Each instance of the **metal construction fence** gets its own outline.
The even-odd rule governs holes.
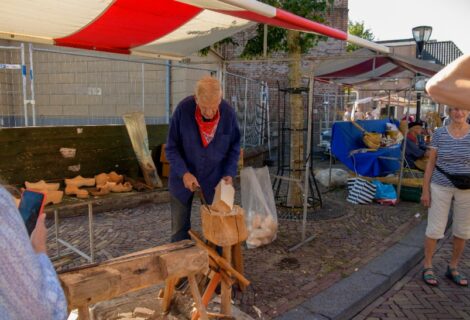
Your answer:
[[[193,93],[195,83],[203,74],[213,74],[223,80],[225,97],[236,109],[242,134],[242,146],[257,146],[267,143],[269,135],[269,114],[268,89],[265,83],[227,72],[222,72],[220,66],[215,64],[199,65],[187,65],[170,61],[140,60],[130,57],[90,52],[79,50],[44,47],[20,44],[16,46],[0,46],[0,126],[7,127],[82,125],[123,125],[122,115],[129,112],[138,111],[144,112],[147,124],[162,124],[169,123],[171,112],[184,97]]]

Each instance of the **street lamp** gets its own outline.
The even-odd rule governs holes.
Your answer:
[[[426,42],[429,40],[432,32],[432,27],[428,26],[417,26],[412,29],[412,34],[417,46],[416,54],[416,58],[421,59],[422,59],[422,51]]]
[[[417,26],[412,29],[412,31],[413,37],[416,43],[416,58],[421,59],[422,59],[422,52],[425,44],[430,38],[432,31],[432,27],[428,26]],[[421,92],[417,92],[416,115],[416,121],[420,121],[421,97]],[[420,74],[415,75],[418,77],[419,75]]]

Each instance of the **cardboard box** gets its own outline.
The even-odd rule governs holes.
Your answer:
[[[165,163],[169,163],[167,158],[166,157],[165,150],[166,144],[162,144],[160,158],[160,162]]]
[[[162,177],[168,177],[169,175],[170,169],[170,165],[167,163],[162,163]]]

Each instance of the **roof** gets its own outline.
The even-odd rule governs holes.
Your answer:
[[[463,55],[462,51],[457,47],[453,41],[442,41],[440,42],[430,42],[425,44],[422,55],[423,55],[423,60],[433,60],[437,63],[443,65],[447,65],[462,55]]]
[[[432,61],[438,64],[445,65],[450,63],[459,57],[463,54],[462,52],[453,41],[445,41],[429,40],[424,46],[422,55],[422,59],[428,61]],[[407,39],[403,39],[380,41],[375,42],[391,47],[398,46],[410,46],[415,47],[417,42],[412,38]]]
[[[300,17],[281,9],[273,7],[255,0],[102,0],[1,0],[0,5],[0,38],[11,40],[26,41],[117,53],[157,57],[184,57],[240,31],[255,23],[264,23],[274,26],[319,34],[353,43],[363,47],[368,47],[381,52],[389,52],[388,47],[350,35],[343,31]]]
[[[357,85],[386,78],[393,77],[405,71],[409,71],[409,77],[412,78],[417,73],[430,77],[440,70],[442,66],[413,58],[401,56],[395,54],[379,55],[367,49],[361,49],[341,57],[336,60],[332,60],[319,64],[315,70],[315,76],[317,80],[340,83],[344,85]]]

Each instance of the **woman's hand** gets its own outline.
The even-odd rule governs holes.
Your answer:
[[[38,253],[43,253],[47,254],[47,247],[46,243],[47,239],[47,229],[45,223],[46,214],[42,213],[40,213],[35,228],[32,233],[31,236],[31,240],[32,246],[35,252]]]
[[[421,203],[426,207],[430,207],[431,203],[431,199],[430,192],[429,190],[423,190],[421,197]]]

